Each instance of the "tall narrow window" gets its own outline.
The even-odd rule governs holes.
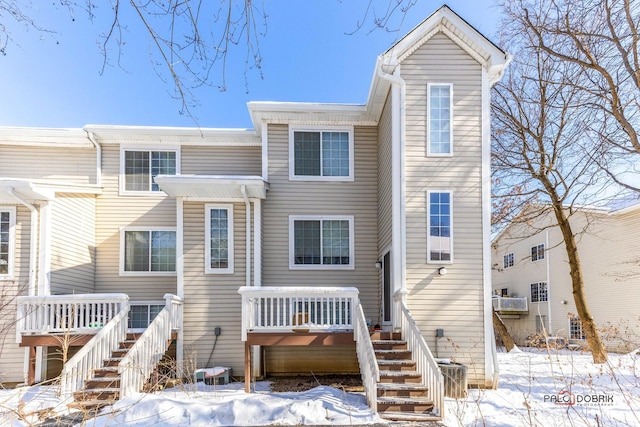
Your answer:
[[[177,151],[131,150],[124,150],[123,159],[123,169],[122,174],[124,178],[124,183],[123,190],[129,192],[156,192],[160,190],[154,179],[157,175],[176,175],[178,170],[177,155]]]
[[[353,217],[328,217],[292,216],[290,220],[290,268],[353,268]]]
[[[504,256],[503,267],[506,268],[513,267],[514,265],[514,253],[510,253],[505,255]]]
[[[535,262],[535,261],[542,260],[545,258],[545,248],[544,244],[538,244],[538,245],[531,247],[531,260]]]
[[[124,250],[123,271],[126,273],[176,273],[176,232],[173,230],[124,230],[123,235]]]
[[[548,301],[548,292],[547,283],[543,282],[537,283],[531,283],[531,302],[544,302]]]
[[[570,339],[575,340],[582,340],[586,339],[580,318],[576,315],[570,315],[569,319],[569,323]]]
[[[428,257],[428,262],[451,262],[453,258],[452,221],[451,196],[451,192],[428,192],[428,237],[427,241]]]
[[[16,213],[15,208],[2,208],[0,211],[0,279],[6,279],[12,277],[13,273],[14,254],[15,218]]]
[[[206,204],[205,209],[206,232],[205,241],[206,241],[205,272],[212,274],[214,273],[223,274],[233,273],[233,205],[222,205]]]
[[[428,84],[428,155],[452,155],[452,84]]]
[[[353,133],[351,129],[324,129],[320,130],[292,128],[290,132],[290,179],[309,180],[335,180],[344,181],[353,179]]]

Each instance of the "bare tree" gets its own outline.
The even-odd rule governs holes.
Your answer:
[[[542,205],[548,209],[519,209],[520,215],[511,221],[531,221],[533,215],[551,215],[562,234],[569,264],[574,300],[595,363],[606,363],[607,355],[587,303],[582,268],[574,231],[570,219],[574,212],[594,197],[592,189],[603,184],[606,176],[591,156],[585,156],[584,134],[590,117],[583,108],[585,95],[578,87],[591,77],[579,66],[571,62],[561,61],[540,47],[539,39],[534,31],[516,21],[509,21],[505,23],[511,51],[518,52],[505,77],[495,86],[492,103],[493,115],[492,161],[494,186],[494,195],[513,208],[520,208],[526,205]],[[545,35],[545,42],[551,42],[555,35]]]
[[[126,42],[130,29],[142,28],[150,40],[150,59],[159,77],[173,88],[173,95],[182,102],[181,112],[192,117],[191,108],[198,104],[193,92],[197,87],[208,86],[224,91],[227,87],[227,68],[231,52],[235,49],[239,55],[244,55],[244,70],[246,87],[248,73],[257,71],[262,77],[262,56],[260,50],[260,41],[266,32],[267,16],[263,1],[244,0],[235,2],[231,0],[214,1],[198,0],[112,0],[107,4],[93,0],[59,0],[55,2],[43,2],[37,6],[42,9],[61,8],[68,10],[70,21],[84,15],[87,19],[108,23],[98,37],[100,48],[104,57],[102,72],[109,63],[120,65],[121,56],[126,48]],[[18,43],[13,37],[10,24],[16,24],[40,31],[55,34],[56,29],[46,28],[35,19],[31,3],[18,0],[0,0],[0,54],[6,55],[11,45]]]
[[[629,181],[629,176],[637,174],[637,156],[628,154],[640,154],[640,2],[632,0],[513,0],[503,2],[503,9],[508,18],[527,30],[539,48],[554,59],[570,63],[582,68],[586,77],[578,82],[572,81],[567,82],[583,93],[582,99],[584,107],[589,109],[590,118],[584,133],[603,143],[588,152],[617,183],[631,189],[638,190],[638,183]]]

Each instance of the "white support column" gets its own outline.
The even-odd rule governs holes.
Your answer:
[[[261,287],[262,281],[262,242],[262,222],[261,199],[253,199],[254,213],[254,228],[253,232],[254,236],[254,273],[254,287]]]
[[[184,352],[184,323],[183,319],[184,313],[184,200],[181,196],[176,199],[176,272],[177,276],[176,285],[176,290],[177,296],[181,298],[183,302],[179,309],[179,316],[181,316],[181,322],[176,341],[176,364],[179,369],[183,368]]]
[[[44,202],[39,205],[40,215],[39,258],[38,291],[38,295],[50,295],[51,293],[50,285],[51,273],[51,215],[51,202]]]

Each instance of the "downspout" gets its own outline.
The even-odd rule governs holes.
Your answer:
[[[244,286],[251,287],[251,208],[250,201],[246,193],[246,185],[241,185],[241,193],[245,203],[246,211],[246,276],[246,285]]]
[[[29,282],[28,289],[29,287],[28,296],[36,296],[36,290],[37,274],[36,265],[38,257],[38,212],[35,206],[15,194],[13,187],[6,188],[6,192],[15,199],[30,210],[31,214],[30,247],[29,270]]]
[[[101,185],[101,178],[102,172],[101,168],[102,158],[102,154],[101,145],[97,141],[93,132],[85,130],[88,138],[93,145],[96,149],[96,184],[99,188]]]
[[[379,57],[376,72],[379,77],[390,82],[392,86],[392,270],[394,286],[394,300],[406,303],[406,254],[404,249],[406,245],[405,211],[405,184],[404,161],[405,129],[405,82],[399,75],[400,68],[395,58]],[[399,327],[399,306],[396,305],[394,316],[394,328]],[[391,73],[384,70],[386,67]]]

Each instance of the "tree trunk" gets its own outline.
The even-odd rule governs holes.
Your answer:
[[[493,310],[493,325],[497,330],[505,346],[507,352],[511,351],[515,347],[515,343],[506,326],[495,310]]]
[[[581,321],[582,326],[587,342],[592,353],[593,361],[597,364],[607,362],[607,353],[598,333],[596,325],[588,307],[585,294],[584,283],[584,277],[582,271],[580,258],[578,253],[577,244],[569,220],[561,203],[556,201],[553,204],[555,216],[563,236],[570,267],[570,274],[572,282],[572,291],[576,307],[577,313]]]

